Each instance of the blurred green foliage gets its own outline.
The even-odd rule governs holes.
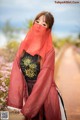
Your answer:
[[[11,41],[8,41],[6,46],[7,48],[8,49],[12,51],[17,50],[19,45],[19,44],[20,43],[15,40]]]
[[[74,42],[70,36],[69,37],[63,38],[59,38],[53,39],[53,43],[55,47],[59,49],[65,45],[66,44],[74,44]]]
[[[6,86],[9,86],[10,80],[10,78],[5,78],[5,82]]]
[[[76,47],[80,48],[80,39],[79,39],[77,40],[76,40],[74,44],[75,44]]]
[[[0,72],[0,77],[1,79],[2,75]]]
[[[19,47],[20,43],[15,40],[11,41],[8,41],[6,47],[4,48],[0,48],[0,56],[2,56],[6,62],[12,62],[13,61]],[[1,76],[1,75],[0,74],[0,76]]]
[[[20,43],[15,40],[7,42],[6,48],[7,52],[7,61],[9,62],[13,61],[14,58],[19,47],[19,45]]]
[[[28,26],[27,26],[29,30],[32,26],[33,24],[33,21],[30,19],[29,21],[28,19]]]

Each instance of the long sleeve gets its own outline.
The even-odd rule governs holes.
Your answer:
[[[27,87],[25,83],[25,81],[23,75],[21,71],[19,61],[20,63],[20,59],[21,55],[20,57],[20,52],[23,50],[21,49],[23,44],[24,44],[23,40],[20,45],[17,53],[14,59],[14,60],[11,72],[10,78],[10,82],[8,92],[8,96],[6,100],[7,100],[7,106],[9,106],[21,109],[23,105],[24,99],[26,99],[27,95],[27,92],[26,92],[26,98],[25,95],[25,91],[26,91],[28,90],[26,90],[27,88]]]
[[[8,92],[7,105],[10,106],[14,107],[19,108],[21,109],[23,105],[23,91],[24,85],[23,87],[24,83],[23,85],[23,80],[20,70],[18,66],[17,59],[15,59],[13,65],[11,73],[10,80],[9,88]]]
[[[46,59],[44,64],[38,76],[37,81],[34,86],[31,94],[26,101],[26,102],[21,111],[24,115],[30,118],[34,117],[39,111],[39,110],[43,104],[50,90],[51,86],[53,83],[54,68],[54,60],[55,62],[54,57],[55,59],[54,55],[54,51],[53,50],[51,51],[46,55]]]

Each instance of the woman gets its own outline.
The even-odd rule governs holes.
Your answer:
[[[50,12],[49,12],[44,11],[39,14],[36,17],[31,28],[26,36],[24,41],[22,41],[14,61],[11,74],[10,81],[8,96],[7,102],[8,108],[13,108],[17,110],[21,110],[19,111],[25,116],[26,120],[66,120],[66,113],[64,107],[63,101],[61,97],[57,87],[54,80],[54,73],[55,57],[55,53],[54,48],[52,42],[51,30],[54,22],[54,18]]]

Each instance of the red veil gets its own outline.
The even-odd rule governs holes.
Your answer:
[[[45,27],[38,24],[34,24],[30,30],[29,31],[25,39],[21,44],[16,56],[14,60],[14,61],[11,73],[10,80],[9,90],[8,92],[7,105],[10,106],[18,108],[20,108],[22,113],[29,118],[33,118],[39,111],[40,116],[39,120],[42,120],[40,110],[41,106],[44,105],[45,114],[46,118],[46,120],[61,120],[61,115],[59,103],[58,94],[56,88],[57,87],[55,84],[54,79],[54,75],[55,53],[54,49],[52,45],[51,30],[46,28]],[[23,51],[24,50],[29,53],[32,55],[33,55],[37,54],[41,56],[43,60],[44,61],[37,78],[36,83],[35,83],[31,93],[29,97],[28,94],[27,84],[21,71],[19,64],[20,57]],[[25,101],[25,104],[23,104],[23,101]]]
[[[20,48],[17,54],[19,55],[17,56],[21,56],[23,50],[24,50],[34,56],[36,54],[40,55],[42,58],[43,60],[46,54],[52,47],[52,43],[51,30],[46,28],[46,27],[43,26],[39,24],[35,23],[31,28],[28,33],[26,37],[25,38],[25,39],[21,44]]]

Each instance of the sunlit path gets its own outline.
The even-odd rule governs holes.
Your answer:
[[[62,58],[59,70],[57,75],[56,82],[61,92],[62,96],[64,100],[65,105],[67,112],[68,116],[72,116],[72,118],[68,120],[80,120],[80,71],[78,66],[74,58],[73,47],[68,47],[70,48],[67,48]]]

